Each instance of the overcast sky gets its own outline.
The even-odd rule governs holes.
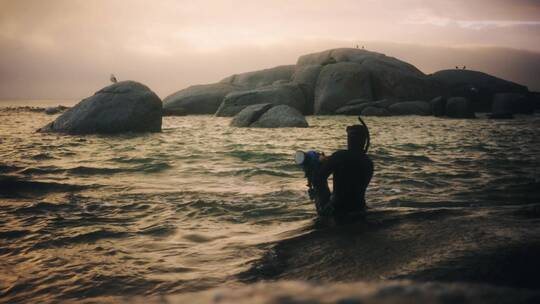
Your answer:
[[[540,90],[540,0],[284,0],[248,1],[238,0],[156,1],[134,0],[0,0],[0,98],[81,98],[89,95],[108,83],[109,73],[115,73],[120,80],[133,79],[147,84],[162,97],[193,84],[215,82],[230,74],[285,64],[293,64],[299,55],[336,47],[351,47],[358,43],[370,49],[408,61],[427,73],[464,64],[470,67],[528,85],[531,89]]]

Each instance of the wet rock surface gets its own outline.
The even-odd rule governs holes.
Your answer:
[[[73,134],[107,134],[127,132],[157,132],[161,131],[162,116],[162,103],[159,97],[146,86],[137,82],[131,81],[124,81],[113,84],[98,91],[92,96],[85,99],[58,117],[51,123],[38,130],[44,132],[55,132]]]

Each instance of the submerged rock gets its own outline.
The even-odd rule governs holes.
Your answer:
[[[445,112],[447,117],[454,118],[476,118],[471,104],[469,100],[465,98],[461,97],[453,97],[448,99],[446,106]]]
[[[192,114],[214,114],[226,95],[234,91],[240,90],[241,88],[230,84],[216,83],[215,84],[195,85],[179,91],[167,97],[163,101],[163,111],[164,115],[177,116]]]
[[[308,127],[308,124],[303,115],[297,110],[286,105],[276,105],[268,103],[264,104],[260,104],[248,106],[238,113],[231,121],[230,126],[239,127],[271,128],[297,127],[301,128]]]
[[[111,85],[100,90],[90,97],[84,99],[76,105],[61,115],[54,121],[38,130],[42,132],[58,132],[72,134],[111,133],[134,132],[157,132],[161,131],[162,118],[162,103],[159,97],[146,86],[140,83],[132,81],[123,81]]]
[[[279,105],[280,104],[287,105],[305,113],[306,108],[304,95],[300,87],[295,84],[285,84],[266,87],[245,91],[231,93],[226,96],[216,113],[216,116],[227,117],[235,115],[248,106],[257,104],[268,103]]]

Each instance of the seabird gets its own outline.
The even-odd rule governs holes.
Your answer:
[[[111,82],[113,83],[117,83],[118,82],[117,78],[113,75],[115,74],[111,74],[110,79]]]

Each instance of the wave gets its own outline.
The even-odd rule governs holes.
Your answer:
[[[132,234],[128,232],[122,231],[118,231],[103,229],[82,233],[72,236],[64,237],[60,237],[39,242],[33,245],[31,249],[41,249],[59,247],[68,246],[76,244],[84,243],[88,244],[95,243],[101,240],[108,239],[118,239],[130,237]]]
[[[0,197],[20,197],[41,195],[53,192],[72,192],[81,190],[85,188],[85,186],[51,182],[45,182],[32,180],[28,180],[15,176],[0,175]]]

